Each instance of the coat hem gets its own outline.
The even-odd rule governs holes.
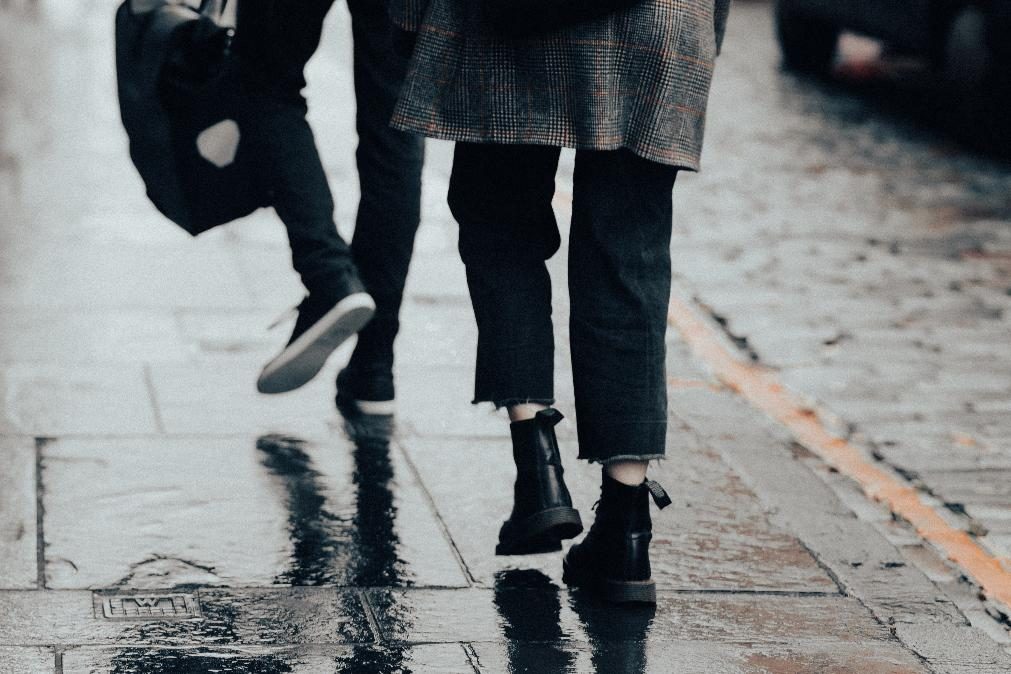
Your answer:
[[[390,123],[393,128],[400,131],[445,141],[507,145],[538,145],[567,148],[576,150],[613,151],[621,149],[627,149],[643,159],[688,171],[697,172],[701,169],[700,159],[674,152],[669,154],[628,142],[608,143],[581,143],[570,139],[560,140],[554,137],[549,138],[535,133],[517,133],[504,137],[493,134],[464,130],[447,130],[434,124],[426,125],[409,122],[397,114]]]

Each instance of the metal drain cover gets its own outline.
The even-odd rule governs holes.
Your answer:
[[[100,614],[102,618],[109,620],[173,620],[200,617],[201,613],[198,601],[195,595],[189,594],[125,594],[121,595],[95,595],[96,614]]]

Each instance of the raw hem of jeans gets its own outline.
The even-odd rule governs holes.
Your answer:
[[[666,458],[665,454],[650,454],[646,455],[621,455],[610,457],[586,457],[580,456],[579,459],[592,463],[597,463],[603,465],[621,461],[633,461],[646,462],[654,460],[662,460]]]
[[[535,404],[549,406],[553,406],[556,401],[554,398],[510,398],[499,400],[476,398],[471,401],[473,405],[489,402],[494,404],[497,410],[502,408],[525,404]]]

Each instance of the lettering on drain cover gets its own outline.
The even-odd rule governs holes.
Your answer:
[[[114,595],[96,596],[96,605],[100,600],[102,617],[109,620],[167,620],[192,618],[201,616],[199,604],[195,595],[189,594],[164,594],[134,595]]]

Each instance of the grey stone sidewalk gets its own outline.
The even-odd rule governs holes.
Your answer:
[[[493,553],[498,524],[511,506],[511,462],[507,423],[491,409],[469,406],[475,333],[452,221],[443,203],[452,147],[430,143],[423,222],[398,344],[398,434],[392,443],[351,442],[333,408],[333,380],[346,348],[316,381],[293,395],[266,398],[254,393],[257,370],[288,335],[263,328],[299,296],[281,229],[270,212],[191,241],[155,215],[130,167],[115,108],[109,42],[111,0],[52,0],[36,13],[15,6],[0,12],[0,465],[0,673],[306,672],[1011,672],[1004,626],[989,616],[955,568],[716,379],[671,332],[671,455],[653,473],[671,491],[675,505],[655,518],[654,569],[661,596],[657,610],[610,610],[562,585],[559,555],[499,559]],[[826,330],[862,331],[862,319],[890,310],[864,293],[815,313],[795,307],[831,271],[784,222],[830,199],[850,203],[854,184],[816,179],[800,188],[781,143],[806,114],[775,118],[776,106],[861,105],[842,94],[777,83],[764,3],[739,3],[716,94],[708,175],[684,177],[679,185],[675,251],[680,280],[736,325],[768,317],[768,333],[747,334],[757,354],[800,353]],[[353,221],[355,194],[346,11],[338,6],[311,75],[312,116],[334,184],[341,226]],[[588,521],[600,479],[596,468],[577,464],[565,335],[566,309],[561,285],[556,298],[561,439],[576,504]],[[742,90],[776,128],[733,130]],[[822,396],[821,384],[866,371],[840,360],[827,378],[790,379],[799,389]],[[879,378],[905,363],[892,352],[864,354]],[[785,206],[754,176],[780,170]],[[861,222],[859,208],[839,207],[819,222]],[[566,215],[571,156],[567,155],[556,206]],[[969,324],[963,345],[1000,339]],[[895,424],[896,452],[921,440]],[[893,255],[880,251],[877,268],[887,287]],[[829,153],[811,129],[802,151]],[[823,245],[846,258],[848,234]],[[997,347],[990,372],[999,374],[1008,355]],[[777,277],[787,260],[807,264]],[[838,408],[860,422],[861,408]],[[734,151],[745,137],[754,154]],[[763,246],[749,247],[749,225]],[[552,270],[564,279],[563,254]]]

